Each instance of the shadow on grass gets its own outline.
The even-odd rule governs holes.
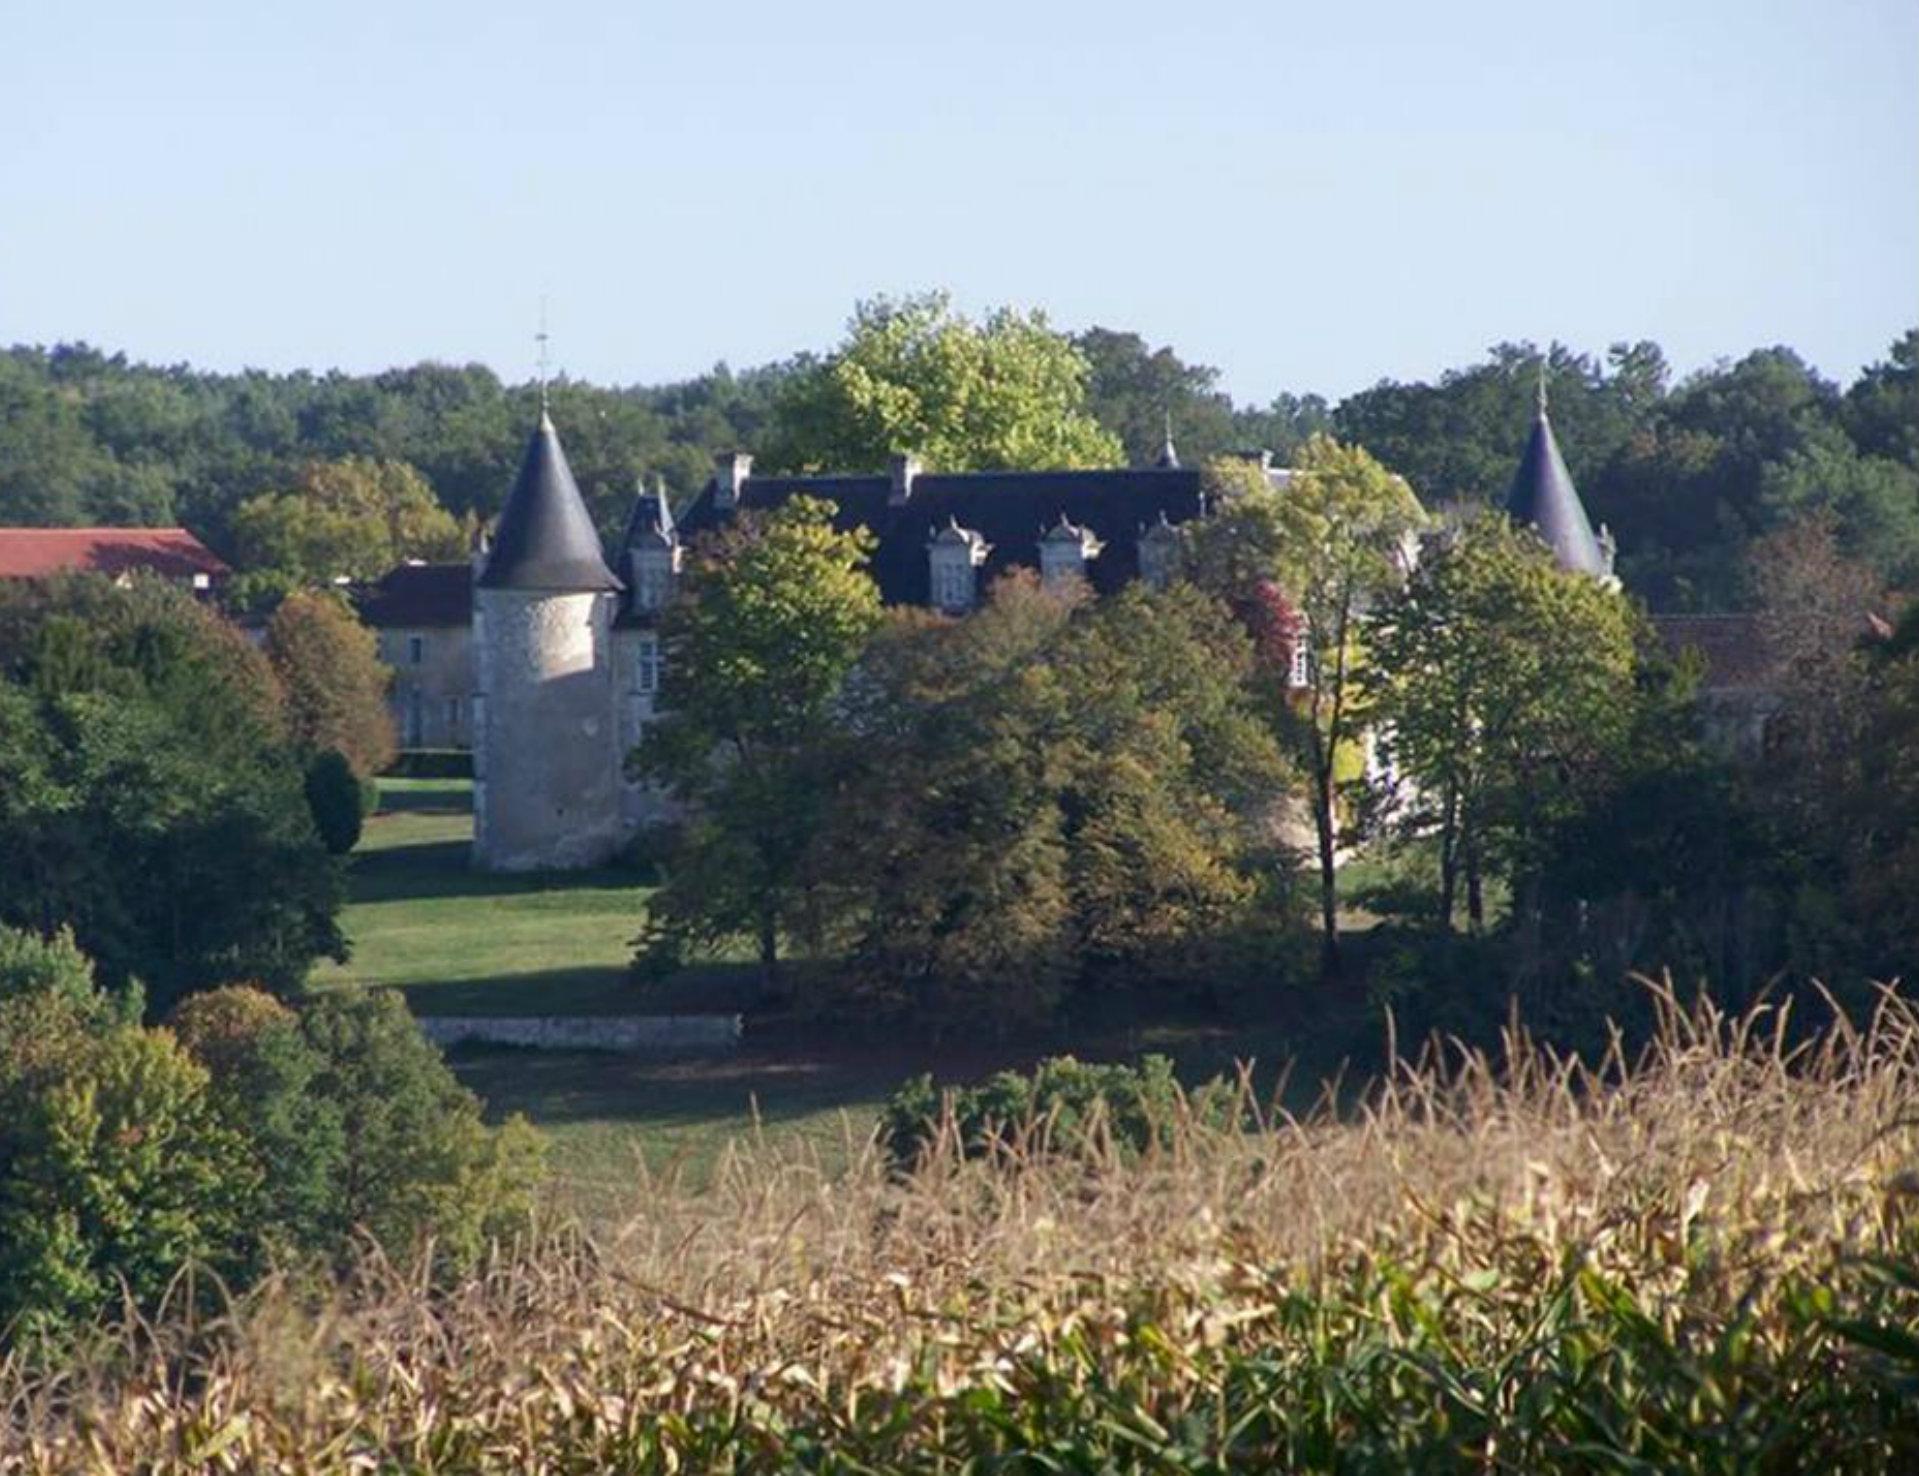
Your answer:
[[[352,862],[352,896],[359,903],[480,896],[517,896],[585,890],[644,889],[650,884],[640,872],[611,868],[576,871],[502,873],[477,870],[470,865],[471,845],[465,839],[397,845],[358,854]]]
[[[718,1125],[720,1120],[749,1118],[755,1111],[768,1126],[837,1109],[865,1112],[891,1092],[904,1078],[895,1068],[750,1055],[666,1061],[595,1051],[552,1051],[505,1047],[455,1047],[447,1057],[457,1075],[485,1100],[490,1121],[517,1111],[549,1127],[574,1122],[602,1122],[651,1127]]]
[[[718,963],[690,966],[662,982],[636,983],[624,969],[590,965],[506,973],[482,978],[402,985],[410,1009],[418,1016],[483,1016],[735,1014],[751,1009],[758,995],[757,972],[749,966]]]

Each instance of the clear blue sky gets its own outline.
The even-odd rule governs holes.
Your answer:
[[[1043,307],[1060,327],[1127,327],[1219,368],[1240,399],[1433,375],[1504,340],[1657,338],[1682,369],[1782,341],[1843,381],[1919,317],[1919,4],[1906,0],[1299,4],[1248,0],[709,3],[361,3],[0,3],[0,342],[84,339],[146,359],[274,369],[481,360],[516,380],[531,373],[538,297],[550,293],[555,367],[602,382],[656,381],[831,345],[856,297],[946,285],[969,311],[1004,302]]]

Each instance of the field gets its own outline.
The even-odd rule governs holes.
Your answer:
[[[1913,1471],[1919,1459],[1919,1019],[1890,997],[1874,1017],[1796,1033],[1775,1010],[1735,1020],[1669,1001],[1654,1049],[1580,1066],[1514,1037],[1503,1060],[1470,1055],[1405,1064],[1355,1112],[1270,1117],[1238,1129],[1174,1111],[1144,1152],[1095,1131],[1070,1154],[1026,1133],[989,1156],[962,1155],[949,1133],[908,1176],[870,1150],[829,1172],[788,1142],[730,1162],[704,1194],[649,1184],[620,1224],[590,1239],[568,1230],[521,1245],[438,1287],[414,1270],[370,1258],[318,1299],[310,1287],[273,1285],[208,1321],[183,1291],[170,1313],[111,1334],[86,1361],[49,1372],[0,1363],[0,1441],[22,1470],[828,1472],[1576,1472]]]

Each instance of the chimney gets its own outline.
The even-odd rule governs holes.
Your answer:
[[[738,451],[728,451],[715,454],[716,488],[715,507],[726,512],[737,506],[744,481],[750,476],[754,457],[749,453]]]
[[[914,482],[921,473],[922,465],[918,457],[910,453],[895,453],[890,458],[891,490],[889,500],[890,505],[899,506],[906,504],[910,499]]]

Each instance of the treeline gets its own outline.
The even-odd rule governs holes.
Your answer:
[[[1263,447],[1287,459],[1312,432],[1330,430],[1407,476],[1427,504],[1492,500],[1505,489],[1527,428],[1542,368],[1560,441],[1594,516],[1614,529],[1627,582],[1658,608],[1721,608],[1750,600],[1742,556],[1750,541],[1818,510],[1834,515],[1843,546],[1901,586],[1919,579],[1919,329],[1909,331],[1847,388],[1825,380],[1788,348],[1768,348],[1677,382],[1656,343],[1617,344],[1602,355],[1510,343],[1430,384],[1383,382],[1334,406],[1318,395],[1281,394],[1265,406],[1235,405],[1212,370],[1126,332],[1096,327],[1072,338],[1086,406],[1112,455],[1147,463],[1157,455],[1169,420],[1182,457],[1193,463],[1222,450]],[[0,523],[184,523],[229,556],[240,551],[234,515],[247,499],[295,489],[309,464],[355,457],[411,465],[454,519],[496,512],[538,400],[533,384],[507,385],[486,367],[424,364],[373,375],[216,373],[135,364],[84,345],[14,348],[0,355]],[[679,499],[699,488],[716,449],[756,448],[769,465],[807,464],[804,446],[837,444],[819,433],[817,388],[837,360],[893,333],[913,343],[956,329],[944,298],[861,305],[843,347],[737,373],[724,366],[676,385],[603,387],[562,379],[550,391],[580,485],[605,532],[621,526],[639,475],[661,474]],[[1032,349],[1045,320],[1002,313],[977,330],[982,342],[1009,335]],[[909,360],[896,365],[907,376],[927,368]]]

